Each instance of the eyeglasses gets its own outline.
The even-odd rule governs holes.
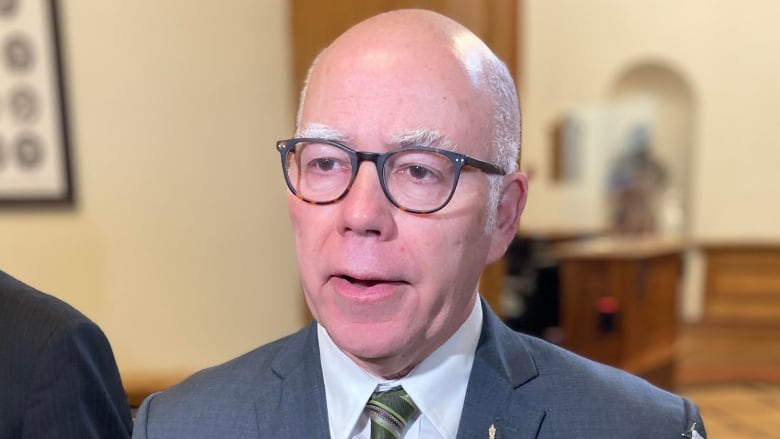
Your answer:
[[[312,138],[296,138],[278,141],[276,147],[280,154],[285,180],[290,191],[300,199],[309,203],[322,205],[338,201],[346,195],[354,181],[361,163],[367,160],[375,164],[383,192],[393,205],[405,211],[420,214],[434,213],[447,205],[453,195],[463,168],[469,166],[488,174],[505,175],[504,171],[492,164],[456,152],[423,146],[405,147],[382,153],[356,151],[336,141]]]

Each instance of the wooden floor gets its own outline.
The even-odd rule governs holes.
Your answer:
[[[728,384],[717,384],[699,385],[681,389],[679,393],[688,398],[698,405],[705,423],[708,439],[780,439],[780,386],[772,384],[756,383],[730,383]]]
[[[780,322],[770,323],[765,321],[725,320],[720,319],[681,327],[678,341],[677,392],[690,399],[700,407],[709,438],[716,439],[780,439]]]

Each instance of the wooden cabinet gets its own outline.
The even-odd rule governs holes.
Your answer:
[[[565,348],[600,362],[612,365],[647,379],[655,384],[673,390],[676,355],[676,345],[678,322],[678,294],[682,268],[680,243],[667,241],[626,239],[598,239],[593,241],[563,245],[556,248],[555,253],[560,264],[561,298],[561,326]]]
[[[685,355],[678,371],[678,383],[693,384],[728,382],[753,382],[780,383],[780,286],[780,243],[774,236],[763,239],[710,241],[697,243],[705,258],[705,294],[704,313],[700,321],[686,325],[680,341],[680,352]]]
[[[701,245],[706,261],[706,287],[705,318],[710,321],[760,323],[777,325],[780,320],[780,243],[769,239],[758,242],[735,242],[705,243]]]

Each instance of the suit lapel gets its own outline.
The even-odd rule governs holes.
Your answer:
[[[264,397],[257,400],[256,405],[258,431],[272,433],[276,437],[329,438],[329,428],[324,385],[319,357],[319,351],[316,332],[316,323],[312,323],[292,339],[290,343],[284,346],[272,364],[272,370],[279,378],[275,388],[263,390]],[[269,398],[268,395],[278,395],[278,399]]]
[[[492,425],[495,429],[495,438],[530,439],[536,438],[546,413],[544,407],[539,407],[534,401],[534,395],[523,391],[522,385],[538,377],[538,372],[532,359],[521,339],[502,323],[487,305],[483,303],[483,328],[470,377],[458,432],[458,439],[491,438],[489,430]]]
[[[538,371],[521,338],[502,323],[483,301],[483,326],[468,386],[457,437],[461,439],[490,438],[489,430],[492,425],[495,429],[495,439],[535,439],[546,415],[545,407],[537,406],[533,393],[524,392],[522,386],[538,376]],[[320,361],[315,322],[295,335],[282,348],[272,364],[272,370],[280,380],[262,391],[263,396],[256,401],[257,422],[261,438],[271,433],[277,437],[329,438],[329,428],[325,392]],[[278,399],[270,398],[269,395],[278,395]]]

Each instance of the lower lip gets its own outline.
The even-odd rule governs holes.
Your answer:
[[[352,302],[360,304],[370,304],[385,300],[398,294],[404,283],[400,282],[392,282],[378,283],[371,286],[366,286],[350,282],[343,278],[334,276],[331,280],[331,284],[338,295]]]

